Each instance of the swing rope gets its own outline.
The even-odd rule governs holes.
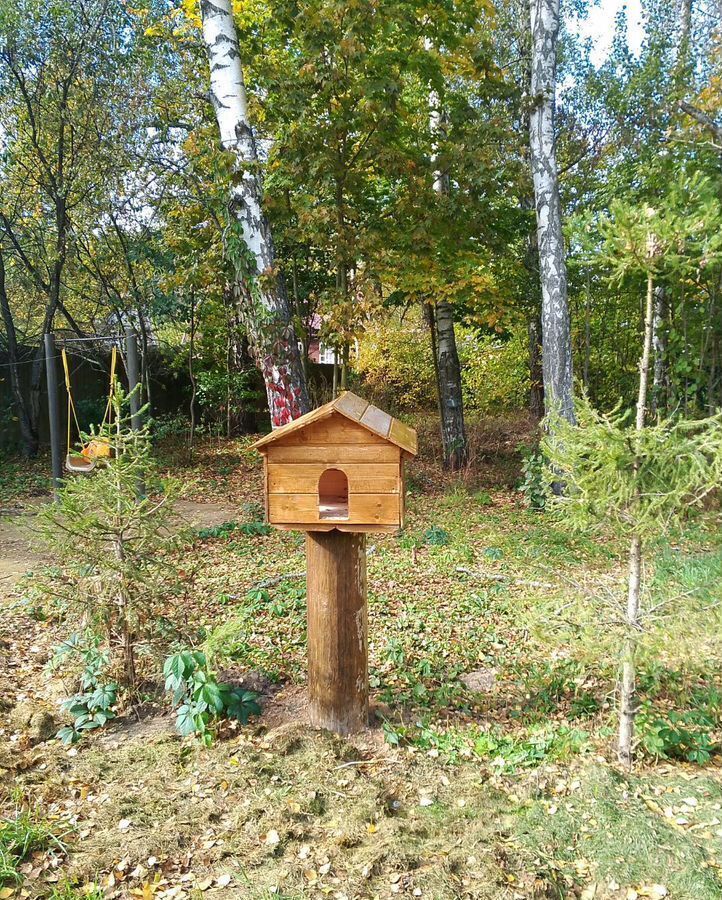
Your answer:
[[[71,438],[71,419],[74,420],[79,439],[81,432],[76,408],[72,393],[68,358],[65,348],[62,348],[61,353],[64,371],[66,390],[68,399],[67,422],[67,440],[66,463],[70,468],[70,461],[73,456]],[[109,393],[102,422],[100,428],[101,433],[107,423],[109,423],[112,410],[112,403],[117,362],[117,348],[113,345],[111,353],[109,388]],[[95,454],[86,454],[87,449],[91,447],[93,440],[82,446],[81,456],[88,456],[91,464],[88,468],[92,468],[92,459]]]

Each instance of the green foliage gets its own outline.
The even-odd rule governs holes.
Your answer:
[[[101,638],[89,631],[72,635],[57,648],[49,664],[49,669],[53,672],[61,671],[65,675],[74,675],[74,665],[80,664],[80,671],[77,677],[80,690],[62,703],[61,709],[70,715],[74,722],[59,730],[57,736],[66,746],[77,742],[85,733],[103,726],[117,715],[114,710],[118,699],[118,684],[107,679],[107,672],[111,659],[109,651],[101,647]]]
[[[576,400],[577,425],[572,425],[557,415],[550,415],[542,449],[548,460],[547,481],[558,480],[566,484],[566,491],[554,501],[569,525],[578,529],[612,526],[619,534],[661,535],[684,522],[709,494],[722,484],[722,413],[699,421],[680,418],[664,419],[639,431],[635,429],[631,411],[616,409],[607,415],[596,411],[585,396]],[[635,473],[635,459],[640,465]]]
[[[713,753],[719,751],[719,741],[715,739],[714,733],[719,724],[719,715],[715,716],[703,709],[682,711],[671,710],[662,716],[649,705],[639,713],[638,722],[641,744],[645,752],[656,759],[677,759],[704,765],[709,761]]]
[[[81,887],[77,887],[66,881],[61,884],[53,887],[51,892],[48,897],[48,900],[103,900],[103,892],[101,887],[95,884],[87,885]]]
[[[451,539],[447,531],[440,527],[434,524],[424,532],[424,542],[430,546],[445,546],[449,544]]]
[[[250,371],[232,372],[203,369],[197,372],[196,397],[205,420],[213,421],[228,414],[235,419],[246,407],[257,404],[258,396],[254,382],[254,373]],[[230,411],[228,408],[230,400]]]
[[[200,529],[196,532],[198,537],[202,540],[213,538],[223,538],[228,537],[235,533],[253,537],[258,536],[268,536],[272,531],[271,527],[262,522],[256,521],[244,523],[240,523],[233,521],[229,521],[216,526],[205,527]]]
[[[393,311],[385,315],[381,313],[368,323],[360,342],[360,352],[356,367],[366,385],[386,408],[412,411],[434,407],[436,403],[434,372],[428,329],[417,309],[413,308],[400,313]],[[465,410],[487,415],[518,409],[524,405],[529,389],[528,362],[523,330],[517,327],[509,335],[490,334],[456,323],[457,346],[462,368],[462,384]]]
[[[120,649],[115,681],[130,688],[135,680],[134,645],[142,638],[150,639],[158,633],[157,624],[167,613],[167,604],[177,589],[169,554],[183,539],[174,520],[174,502],[180,492],[180,483],[172,479],[159,480],[151,454],[148,427],[133,432],[126,414],[127,400],[118,386],[111,399],[115,417],[100,436],[110,444],[112,457],[99,461],[92,475],[67,479],[56,502],[43,507],[38,517],[37,532],[48,551],[58,560],[61,573],[33,574],[29,584],[53,598],[62,598],[71,619],[88,621],[96,632],[104,634],[107,648]]]
[[[21,812],[14,818],[0,818],[0,886],[15,887],[21,885],[23,880],[19,866],[35,851],[53,851],[62,855],[66,850],[60,838],[55,835],[48,824],[37,819],[27,812]]]
[[[115,717],[114,707],[117,701],[118,685],[112,682],[98,684],[94,690],[76,694],[64,701],[61,705],[61,709],[72,717],[73,721],[71,725],[65,726],[59,730],[57,736],[66,747],[75,743],[87,732],[102,727],[109,721]]]
[[[383,728],[386,742],[393,746],[406,745],[427,751],[438,751],[447,761],[458,762],[464,758],[475,758],[484,761],[499,773],[514,773],[520,769],[536,767],[544,762],[561,759],[579,752],[587,746],[589,737],[586,732],[565,726],[532,728],[526,736],[506,733],[498,729],[469,731],[450,728],[442,731],[421,723],[413,727],[403,726],[385,722]]]
[[[250,715],[260,714],[260,707],[256,701],[257,694],[220,683],[209,669],[205,654],[199,651],[182,651],[167,658],[163,668],[166,691],[172,694],[172,702],[176,712],[176,728],[182,736],[195,735],[207,746],[212,742],[212,733],[209,727],[214,720],[224,717],[232,718],[246,724]]]
[[[522,471],[522,478],[519,489],[528,508],[539,511],[544,510],[547,504],[549,492],[549,488],[546,478],[546,461],[542,453],[531,451],[526,451],[523,456]]]

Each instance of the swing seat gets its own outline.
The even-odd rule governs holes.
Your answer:
[[[102,438],[98,438],[90,441],[82,448],[81,455],[87,459],[92,461],[99,459],[109,458],[111,455],[111,447],[108,441]]]
[[[68,401],[67,424],[67,452],[65,460],[65,469],[72,473],[84,474],[92,472],[96,465],[96,460],[110,458],[112,454],[112,447],[110,441],[107,437],[94,437],[82,446],[80,451],[72,451],[71,446],[71,419],[74,419],[77,431],[80,438],[81,431],[75,406],[72,395],[69,366],[66,351],[64,347],[61,354],[63,363]],[[112,349],[110,372],[110,390],[100,430],[104,428],[108,422],[112,407],[117,353],[115,345]]]
[[[95,462],[91,459],[87,457],[82,453],[67,453],[65,460],[65,467],[69,472],[83,474],[91,472],[95,467]]]

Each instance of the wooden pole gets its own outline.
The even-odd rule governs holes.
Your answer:
[[[52,473],[55,499],[57,500],[62,483],[63,472],[60,427],[60,414],[59,409],[55,338],[52,333],[45,333],[44,342],[48,404]]]
[[[142,425],[140,412],[141,406],[140,390],[138,386],[140,378],[139,373],[137,343],[135,333],[131,327],[125,327],[125,341],[128,379],[129,383],[131,419],[131,428],[135,431],[139,431]]]
[[[311,723],[343,735],[361,730],[368,725],[368,661],[367,638],[366,541],[364,533],[347,533],[333,530],[328,532],[308,532],[306,540],[307,566],[308,640],[308,676]]]

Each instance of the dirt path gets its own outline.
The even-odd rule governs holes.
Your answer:
[[[38,508],[44,500],[31,500],[22,505],[4,510],[0,514],[0,597],[11,591],[16,580],[39,563],[51,563],[50,559],[39,551],[34,545],[33,522]],[[196,527],[211,527],[238,518],[238,509],[231,504],[215,503],[202,503],[191,501],[178,501],[177,510],[182,519]]]

